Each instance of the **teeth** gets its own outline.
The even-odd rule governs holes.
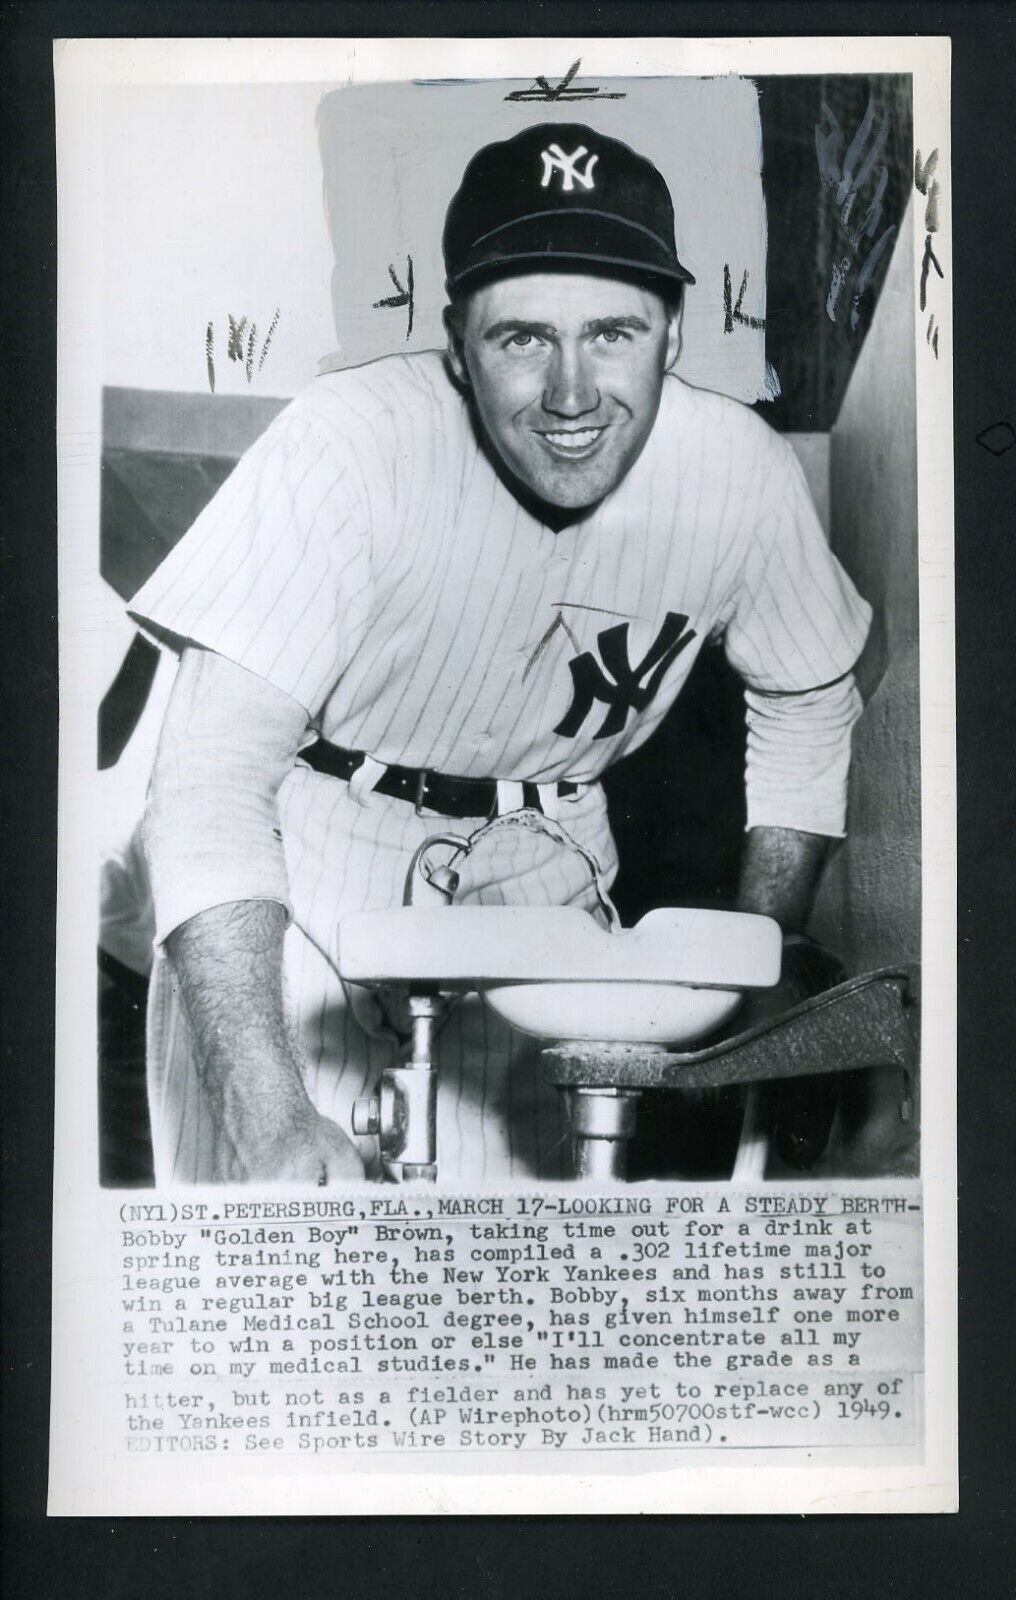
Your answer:
[[[546,432],[545,437],[557,448],[577,450],[585,448],[592,444],[602,431],[601,427],[582,430],[559,433]]]

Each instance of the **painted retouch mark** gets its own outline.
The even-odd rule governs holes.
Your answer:
[[[551,604],[564,609],[580,610],[601,615],[606,615],[634,620],[632,614],[605,607],[591,605],[579,602],[558,601]]]
[[[746,267],[743,272],[736,303],[732,300],[732,282],[729,264],[724,263],[724,334],[732,334],[736,323],[755,330],[765,330],[765,319],[751,316],[743,312],[742,308],[748,285],[749,273]]]
[[[400,282],[393,264],[389,264],[388,272],[397,293],[373,302],[374,309],[396,309],[407,308],[407,324],[406,339],[411,338],[414,315],[414,273],[412,256],[407,254],[406,284]]]
[[[551,624],[540,638],[528,660],[522,674],[522,681],[525,682],[550,644],[559,629],[566,633],[576,652],[581,651],[581,646],[577,638],[565,620],[560,610],[558,610]]]
[[[914,185],[917,190],[926,200],[924,224],[926,233],[920,280],[920,307],[922,314],[927,308],[929,275],[933,266],[940,280],[944,279],[944,272],[934,253],[932,239],[939,226],[938,208],[941,190],[939,181],[934,177],[938,162],[938,150],[936,146],[924,163],[919,148],[915,155]],[[925,341],[931,345],[936,360],[938,356],[939,331],[934,313],[929,316]]]
[[[528,660],[522,675],[523,683],[534,668],[559,629],[565,633],[576,652],[581,652],[581,644],[563,614],[565,609],[578,610],[608,616],[631,619],[630,614],[603,607],[595,606],[579,602],[557,601],[551,603],[556,613],[553,622],[541,637]]]
[[[920,148],[915,152],[915,164],[914,183],[917,190],[927,201],[925,213],[925,228],[930,233],[938,231],[938,207],[941,190],[939,180],[934,177],[938,163],[939,153],[937,147],[929,155],[927,162],[923,162]]]
[[[241,364],[248,384],[252,383],[255,373],[255,356],[258,355],[256,370],[259,375],[264,365],[281,315],[277,307],[258,354],[257,344],[258,334],[257,324],[245,316],[236,319],[231,313],[227,317],[227,335],[226,354],[229,361]],[[213,321],[208,321],[205,333],[205,347],[206,367],[210,392],[215,393],[215,331]]]
[[[569,103],[588,100],[605,99],[613,100],[626,98],[626,93],[603,90],[596,86],[584,86],[573,83],[581,64],[581,57],[572,63],[564,77],[557,84],[551,84],[544,75],[536,75],[532,88],[513,91],[504,97],[507,102],[542,103]]]
[[[815,126],[815,149],[822,183],[833,191],[837,215],[837,229],[847,249],[833,265],[826,300],[826,314],[833,323],[838,319],[841,295],[852,272],[856,271],[848,319],[852,332],[859,326],[861,301],[896,232],[896,224],[888,225],[868,251],[867,242],[874,239],[882,218],[890,170],[882,159],[892,122],[887,108],[879,110],[871,99],[850,143],[835,113],[823,102],[821,119]]]

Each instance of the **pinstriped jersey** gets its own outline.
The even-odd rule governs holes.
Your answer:
[[[395,763],[467,776],[588,782],[650,735],[682,687],[706,638],[722,635],[728,658],[752,689],[791,692],[828,684],[852,668],[866,637],[871,611],[830,552],[793,450],[758,417],[736,402],[667,377],[653,431],[626,478],[598,505],[557,532],[514,496],[484,449],[469,405],[435,352],[387,359],[318,379],[279,415],[131,604],[132,613],[158,635],[194,640],[267,679],[306,707],[310,723],[332,742]]]

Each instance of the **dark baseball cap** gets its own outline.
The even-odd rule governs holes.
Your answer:
[[[580,124],[545,123],[529,128],[507,140],[485,146],[472,157],[448,209],[442,240],[448,293],[485,278],[520,269],[545,270],[559,265],[603,269],[679,284],[696,282],[677,257],[673,203],[665,179],[651,162],[620,141]]]

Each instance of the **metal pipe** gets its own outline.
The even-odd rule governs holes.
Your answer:
[[[568,1091],[574,1146],[575,1176],[581,1180],[623,1180],[626,1175],[628,1142],[635,1132],[640,1094],[639,1090],[576,1087]]]
[[[383,1168],[392,1182],[436,1181],[437,1169],[436,1137],[437,1071],[434,1048],[437,1023],[443,1004],[440,994],[410,994],[408,1004],[412,1019],[412,1045],[410,1057],[383,1070],[377,1092],[354,1102],[352,1124],[356,1134],[373,1134],[378,1137]]]

